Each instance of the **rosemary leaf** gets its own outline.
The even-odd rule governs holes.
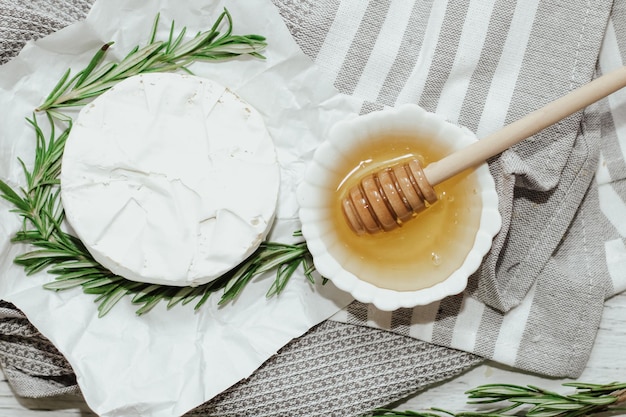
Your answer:
[[[143,61],[147,60],[154,54],[164,48],[165,44],[162,42],[158,41],[141,48],[136,52],[129,56],[118,65],[112,69],[108,76],[111,80],[116,80],[128,77],[127,73],[134,67],[139,65]]]
[[[266,294],[268,298],[278,294],[283,290],[290,279],[295,272],[301,262],[298,259],[296,262],[292,262],[287,264],[281,264],[279,268],[274,281],[269,289]]]
[[[182,305],[186,305],[193,301],[198,297],[207,292],[204,287],[193,287],[192,291],[187,295],[183,298]]]
[[[170,37],[167,45],[166,54],[169,54],[174,50],[179,47],[179,46],[182,42],[186,34],[186,28],[183,28],[179,34],[176,39],[172,40],[173,35],[174,31],[174,22],[172,22],[170,34]]]
[[[162,293],[156,293],[146,301],[145,302],[142,307],[137,310],[136,313],[138,315],[142,315],[150,311],[164,299],[165,295]]]
[[[272,270],[280,266],[288,263],[294,260],[298,260],[305,254],[305,250],[298,247],[294,248],[286,248],[282,250],[275,250],[275,252],[265,254],[265,262],[255,271],[259,274],[267,271]]]
[[[84,285],[83,284],[82,289],[85,294],[98,295],[107,295],[111,293],[119,287],[120,287],[120,283],[118,282],[102,284],[103,285],[96,285],[96,283],[90,282],[88,286]]]
[[[47,101],[52,102],[57,100],[74,84],[79,77],[80,73],[74,76],[68,81],[65,75],[61,78],[65,82],[49,97]],[[69,69],[66,73],[68,75],[71,73]]]
[[[92,84],[97,80],[107,75],[111,70],[117,66],[117,63],[113,62],[107,62],[102,64],[102,66],[93,71],[86,80],[85,79],[82,85],[88,85]],[[51,112],[49,109],[48,111],[50,114]],[[55,118],[59,118],[55,116]]]
[[[54,109],[50,109],[46,110],[46,112],[49,116],[56,120],[70,124],[71,124],[72,120],[73,119],[69,116],[64,114]]]
[[[172,50],[169,55],[166,56],[165,60],[172,62],[178,61],[184,57],[191,54],[196,51],[204,44],[208,43],[212,37],[214,37],[215,33],[208,32],[199,35],[190,41]]]
[[[105,316],[128,292],[128,290],[122,286],[119,286],[112,292],[105,297],[100,303],[98,307],[98,316],[101,318]]]
[[[21,230],[16,233],[16,234],[12,239],[11,241],[15,243],[19,242],[30,243],[38,239],[40,239],[41,235],[40,235],[39,231],[33,230]]]
[[[151,284],[146,286],[140,290],[135,294],[131,300],[134,303],[140,304],[145,302],[148,299],[158,293],[162,290],[163,286],[155,284]]]
[[[84,284],[88,283],[97,278],[93,276],[87,276],[72,278],[67,276],[63,276],[63,278],[58,279],[54,281],[44,284],[44,288],[48,290],[58,291],[72,289],[83,285]]]
[[[233,300],[237,297],[242,290],[256,274],[254,268],[247,268],[239,271],[238,270],[236,275],[228,281],[225,287],[224,292],[218,304],[221,305]]]
[[[487,397],[491,399],[496,398],[504,397],[508,398],[512,396],[520,397],[525,396],[534,396],[537,392],[537,390],[531,387],[525,387],[508,384],[485,384],[473,389],[465,391],[469,398],[483,398]]]
[[[562,414],[562,410],[552,410],[548,411],[530,411],[526,413],[526,416],[531,417],[557,417]]]
[[[77,80],[74,87],[80,87],[88,78],[92,73],[97,66],[102,62],[106,53],[109,48],[114,42],[108,42],[101,47],[92,58],[87,67],[80,73],[82,75]]]
[[[305,256],[302,259],[302,263],[304,270],[304,274],[311,284],[315,284],[315,280],[313,276],[313,272],[315,271],[315,266],[311,263],[309,263],[309,259]]]
[[[0,191],[3,198],[15,206],[17,211],[28,211],[29,207],[28,203],[24,200],[8,185],[4,181],[0,180]]]
[[[17,257],[16,258],[16,262],[21,263],[25,263],[42,259],[52,259],[50,260],[59,259],[71,259],[71,255],[66,252],[48,249],[37,250],[31,251]]]
[[[153,22],[153,23],[150,34],[148,43],[154,43],[156,39],[156,35],[160,18],[160,12],[157,12],[157,13]]]
[[[167,305],[167,309],[170,309],[180,303],[190,295],[195,289],[194,287],[181,287],[170,299]]]
[[[42,258],[44,259],[33,260],[29,262],[25,263],[21,263],[16,261],[15,263],[24,267],[24,270],[27,276],[33,275],[38,272],[42,271],[53,263],[47,258]]]
[[[70,272],[64,271],[62,274],[62,279],[66,281],[81,279],[82,280],[88,277],[88,280],[92,280],[97,279],[102,277],[102,270],[95,268],[86,268],[82,269],[78,269]],[[50,273],[54,273],[52,267],[49,271]]]
[[[110,285],[119,283],[124,279],[120,277],[115,275],[103,275],[101,272],[97,279],[95,279],[83,285],[83,290],[87,291],[91,290],[92,291],[100,292],[99,289],[110,286]],[[64,277],[67,277],[68,274],[64,274]]]
[[[63,86],[69,77],[71,73],[71,69],[67,69],[45,100],[45,102],[51,101],[60,92],[61,92],[62,95],[63,89],[62,91]]]
[[[616,398],[607,396],[603,397],[589,397],[589,395],[581,394],[574,394],[568,397],[571,399],[577,401],[582,404],[591,405],[602,406],[606,406],[612,404],[617,400]]]
[[[199,310],[206,302],[209,298],[211,294],[210,292],[205,292],[202,296],[200,300],[198,301],[194,307],[194,310]]]

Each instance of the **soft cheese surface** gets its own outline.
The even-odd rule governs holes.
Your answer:
[[[240,263],[256,249],[267,234],[275,213],[279,186],[279,167],[273,142],[259,113],[228,89],[210,80],[180,74],[147,74],[126,79],[84,108],[79,115],[65,146],[61,178],[62,199],[68,221],[95,259],[113,272],[134,281],[181,286],[202,284],[211,281]]]

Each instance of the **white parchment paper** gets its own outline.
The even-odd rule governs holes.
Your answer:
[[[85,398],[92,409],[101,416],[170,416],[180,415],[211,398],[250,374],[281,347],[347,305],[351,297],[335,289],[332,284],[312,286],[299,272],[281,295],[270,299],[264,298],[273,276],[254,281],[234,303],[218,308],[219,293],[198,312],[193,312],[193,304],[168,310],[162,304],[146,315],[139,317],[128,299],[124,299],[104,318],[98,318],[94,298],[78,289],[57,293],[44,290],[40,286],[54,278],[45,272],[27,278],[21,268],[13,264],[14,257],[29,249],[8,241],[21,226],[20,219],[3,199],[0,203],[0,298],[12,302],[25,313],[33,324],[58,347],[72,365]],[[282,177],[276,224],[270,235],[272,241],[291,242],[292,232],[299,229],[295,188],[313,151],[334,121],[356,115],[360,104],[340,95],[296,45],[270,0],[239,1],[99,0],[86,20],[26,46],[19,57],[0,68],[0,108],[3,123],[0,127],[0,177],[15,188],[25,184],[18,157],[30,165],[34,156],[35,134],[25,120],[42,101],[68,67],[80,71],[103,43],[113,40],[115,44],[108,53],[110,58],[121,58],[136,45],[145,45],[157,11],[162,14],[157,38],[166,39],[173,19],[179,29],[186,25],[190,34],[209,29],[225,5],[233,15],[235,33],[257,33],[267,37],[269,44],[265,61],[247,57],[219,63],[194,64],[192,68],[197,75],[213,79],[229,87],[262,113],[277,147]]]

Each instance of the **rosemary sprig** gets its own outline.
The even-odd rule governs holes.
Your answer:
[[[34,249],[17,257],[14,262],[23,266],[27,274],[31,275],[46,269],[55,276],[55,280],[45,285],[46,289],[58,291],[81,287],[84,293],[94,295],[98,306],[99,316],[105,316],[122,298],[131,297],[132,303],[138,305],[137,314],[145,314],[161,302],[167,302],[167,308],[196,302],[194,309],[199,309],[215,291],[224,290],[219,305],[235,300],[248,283],[261,274],[276,269],[276,276],[267,293],[267,298],[279,294],[299,267],[303,267],[305,277],[313,283],[313,265],[305,242],[293,244],[265,242],[246,260],[232,270],[210,283],[195,287],[178,287],[140,283],[127,280],[102,267],[91,255],[79,239],[63,231],[64,210],[61,203],[59,177],[64,146],[72,127],[72,118],[56,110],[63,107],[77,106],[102,93],[123,79],[141,73],[182,69],[189,70],[185,67],[195,61],[220,60],[246,54],[262,58],[260,52],[266,45],[264,37],[256,35],[232,35],[232,18],[226,9],[208,32],[200,32],[192,40],[184,41],[185,27],[175,37],[173,22],[167,42],[155,40],[159,16],[155,20],[147,47],[133,49],[120,63],[104,62],[105,54],[113,42],[105,44],[94,56],[86,68],[70,78],[70,69],[66,72],[42,105],[36,110],[45,111],[50,127],[50,135],[47,140],[34,114],[28,121],[35,131],[36,141],[35,161],[30,171],[20,159],[27,186],[16,191],[0,179],[0,196],[12,204],[13,210],[23,219],[23,225],[13,238],[13,242],[31,245]],[[67,123],[68,127],[57,136],[54,119]],[[227,30],[221,36],[218,29],[226,18]]]
[[[500,417],[516,415],[522,415],[532,417],[574,417],[589,416],[600,413],[615,411],[626,411],[621,405],[626,403],[626,383],[616,382],[605,384],[594,384],[573,382],[563,384],[563,386],[576,388],[576,393],[568,395],[561,394],[534,386],[521,386],[509,384],[492,384],[482,385],[466,392],[471,404],[500,404],[500,406],[484,411],[452,413],[445,410],[434,408],[428,411],[398,411],[386,409],[376,409],[369,415],[373,417],[440,417],[444,416],[465,417]]]
[[[215,61],[227,59],[242,55],[249,55],[259,58],[264,58],[261,52],[267,45],[265,38],[256,34],[236,35],[232,33],[233,26],[231,14],[225,9],[219,16],[209,31],[197,33],[192,39],[185,41],[186,27],[176,35],[173,21],[171,25],[168,39],[164,41],[156,40],[156,34],[160,15],[156,16],[147,45],[141,47],[137,46],[119,62],[104,62],[106,53],[114,42],[107,42],[96,52],[89,63],[83,70],[72,76],[70,68],[67,70],[42,104],[38,107],[36,111],[52,111],[55,117],[57,108],[83,105],[85,101],[101,94],[123,79],[143,73],[175,71],[180,69],[191,73],[187,66],[196,61]],[[226,22],[226,31],[222,35],[218,29]]]

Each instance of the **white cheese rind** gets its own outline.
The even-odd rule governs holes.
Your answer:
[[[280,180],[279,167],[273,142],[259,113],[228,89],[213,81],[193,76],[167,73],[139,75],[121,82],[81,110],[67,141],[62,162],[61,194],[67,220],[95,259],[113,272],[133,281],[179,286],[198,285],[209,282],[236,266],[256,249],[268,233],[275,213]]]

